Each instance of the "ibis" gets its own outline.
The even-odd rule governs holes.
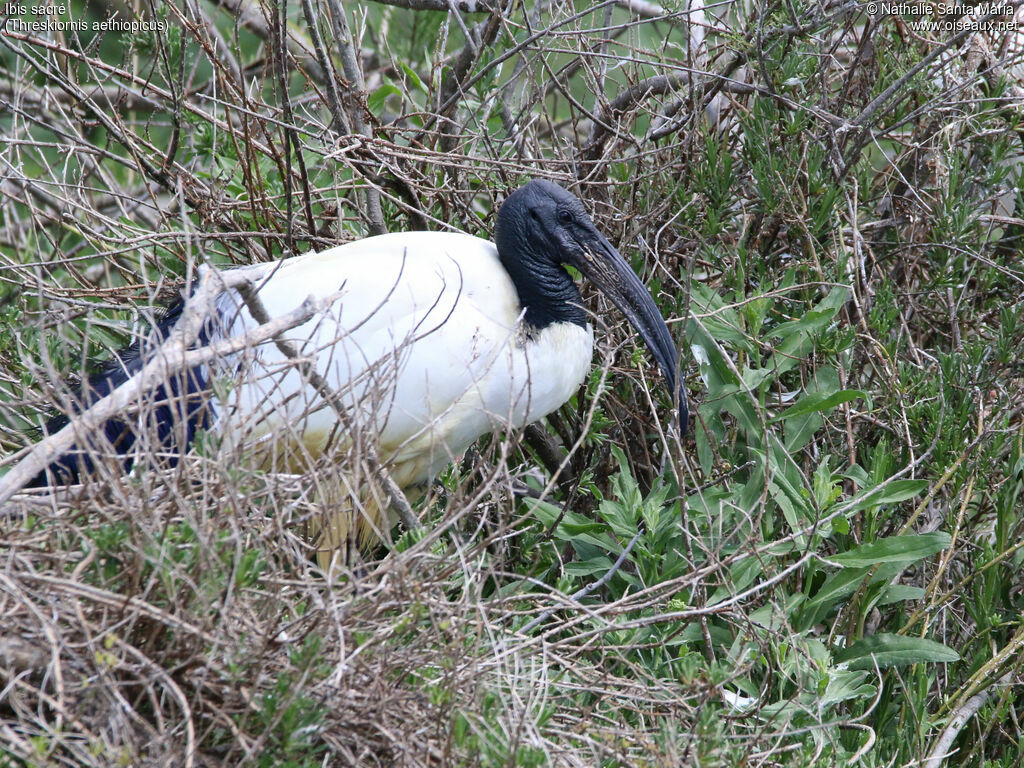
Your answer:
[[[595,284],[626,317],[651,351],[679,408],[678,424],[686,430],[686,402],[677,386],[677,352],[668,328],[648,291],[623,257],[597,229],[577,197],[551,181],[533,180],[507,196],[497,215],[494,242],[458,233],[412,232],[385,234],[261,265],[255,283],[260,303],[271,318],[293,310],[308,296],[329,299],[312,320],[283,333],[337,396],[332,408],[299,367],[272,341],[216,358],[175,377],[148,396],[154,399],[146,419],[125,415],[107,423],[93,445],[80,445],[55,461],[32,484],[75,481],[92,470],[100,439],[128,469],[144,428],[151,444],[173,457],[185,452],[200,431],[213,432],[224,443],[257,452],[268,469],[307,468],[326,451],[351,451],[370,445],[394,482],[404,490],[424,484],[486,433],[522,427],[556,410],[576,393],[591,368],[594,333],[569,265]],[[359,551],[387,525],[385,505],[323,498],[324,519],[315,536],[322,563],[338,550]],[[196,345],[237,337],[260,325],[236,289],[221,291]],[[151,345],[135,342],[79,391],[72,411],[88,406],[140,368]],[[181,303],[169,309],[152,332],[165,335],[181,317]],[[49,432],[68,423],[66,413],[47,425]]]

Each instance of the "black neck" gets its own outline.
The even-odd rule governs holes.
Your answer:
[[[579,291],[568,273],[562,266],[547,262],[536,263],[532,260],[520,259],[513,265],[503,261],[516,289],[523,312],[523,323],[539,331],[554,323],[567,322],[583,327],[587,325]]]
[[[523,322],[533,329],[541,330],[555,323],[566,322],[585,327],[587,322],[580,294],[574,282],[564,267],[547,256],[537,253],[522,236],[525,222],[521,222],[522,211],[510,210],[506,205],[499,214],[495,237],[499,257],[515,287],[523,311]]]

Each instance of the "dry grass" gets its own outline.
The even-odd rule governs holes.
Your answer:
[[[11,754],[34,764],[110,765],[223,765],[254,764],[267,751],[312,761],[325,750],[332,764],[409,765],[447,763],[465,751],[451,742],[450,723],[458,713],[492,709],[485,726],[506,729],[501,737],[561,764],[587,765],[603,759],[633,760],[640,745],[622,741],[625,725],[613,712],[627,700],[657,719],[688,720],[707,690],[701,683],[679,689],[643,675],[609,675],[586,658],[595,633],[555,627],[533,637],[511,634],[509,629],[550,602],[541,596],[501,596],[486,587],[492,582],[514,584],[520,577],[492,570],[487,543],[467,543],[441,554],[416,546],[349,580],[329,581],[309,561],[309,545],[296,535],[298,507],[270,510],[269,500],[302,495],[301,478],[239,499],[237,478],[228,479],[194,461],[180,476],[148,474],[138,488],[83,487],[73,504],[23,503],[21,520],[7,519],[1,592],[6,625],[1,654],[6,682],[3,733]],[[595,713],[571,713],[574,688],[601,692]],[[507,501],[466,507],[455,497],[449,504],[484,518],[510,514]],[[628,662],[632,649],[610,645],[605,651]],[[536,717],[542,708],[556,712],[539,730]],[[565,600],[553,592],[550,604],[563,607]]]

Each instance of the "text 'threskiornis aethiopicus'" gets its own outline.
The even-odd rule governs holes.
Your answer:
[[[480,436],[498,429],[519,428],[547,415],[569,400],[585,379],[592,363],[593,334],[577,287],[565,267],[573,266],[607,295],[645,341],[679,404],[679,425],[686,430],[686,401],[677,387],[677,353],[669,331],[648,291],[619,253],[595,227],[578,199],[551,181],[535,180],[510,194],[499,210],[494,243],[465,234],[422,232],[386,234],[264,265],[256,282],[260,300],[271,317],[291,311],[307,296],[339,296],[326,311],[286,333],[346,406],[347,417],[341,431],[337,408],[330,408],[275,343],[265,343],[181,374],[157,392],[144,424],[135,418],[113,421],[104,427],[106,445],[123,457],[131,453],[143,428],[157,435],[157,445],[172,455],[186,450],[200,428],[219,434],[223,443],[259,452],[263,465],[273,470],[307,467],[326,451],[352,451],[371,444],[395,483],[406,488],[424,483],[466,450]],[[342,481],[336,498],[321,499],[327,517],[316,533],[322,563],[334,552],[367,543],[386,521],[379,504],[355,502],[359,490]],[[224,291],[201,335],[200,344],[236,336],[259,325],[236,291]],[[142,364],[138,342],[90,381],[86,404],[109,392]],[[56,461],[34,484],[73,480],[94,466],[88,450],[79,450]],[[164,335],[179,317],[180,307],[172,307],[153,332]],[[64,425],[67,417],[57,417],[48,430]]]

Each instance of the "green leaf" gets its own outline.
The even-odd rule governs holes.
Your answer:
[[[829,576],[824,582],[811,599],[807,601],[798,617],[794,618],[794,626],[799,630],[805,630],[819,623],[827,614],[865,582],[869,585],[889,584],[905,567],[904,563],[883,563],[874,568],[845,568]]]
[[[828,577],[808,603],[809,609],[816,609],[820,606],[831,606],[854,592],[862,580],[868,573],[868,568],[846,568]]]
[[[375,90],[367,99],[367,106],[372,113],[378,114],[384,106],[388,97],[392,95],[396,95],[401,98],[402,92],[391,82],[385,80],[385,83]]]
[[[924,599],[926,592],[924,588],[907,585],[897,584],[892,585],[888,585],[878,603],[879,607],[897,602],[909,600],[919,600]]]
[[[921,663],[956,662],[961,658],[958,652],[941,643],[923,638],[907,637],[886,633],[879,633],[856,642],[851,646],[838,652],[835,659],[839,662],[846,662],[850,670],[883,668]]]
[[[733,345],[747,351],[752,355],[756,355],[757,347],[751,343],[749,335],[744,331],[743,324],[737,312],[732,307],[726,307],[725,300],[712,289],[696,281],[692,288],[691,298],[703,316],[700,324],[691,319],[688,324],[688,335],[696,340],[709,336],[718,341]],[[710,355],[711,344],[703,344]]]
[[[832,289],[826,297],[800,319],[781,324],[770,331],[769,335],[782,338],[782,342],[775,346],[770,367],[775,370],[778,376],[792,369],[812,348],[815,335],[823,331],[830,325],[849,293],[849,289],[845,287],[837,287]]]
[[[427,89],[417,73],[409,66],[403,62],[399,62],[402,69],[408,79],[407,83],[418,90],[423,93],[428,93]]]
[[[763,563],[759,557],[747,557],[730,567],[727,583],[714,591],[707,601],[708,606],[714,605],[742,591],[755,581],[763,572]]]
[[[864,568],[879,564],[894,563],[906,565],[928,557],[949,547],[952,539],[948,533],[936,531],[932,533],[891,537],[864,544],[846,552],[829,557],[829,561],[847,568]]]
[[[834,393],[821,392],[809,393],[802,397],[792,406],[770,420],[773,423],[809,413],[819,411],[829,411],[840,404],[859,398],[868,400],[867,394],[860,390],[842,390]]]
[[[824,309],[812,309],[799,319],[782,323],[770,330],[768,335],[781,339],[788,339],[794,335],[805,336],[825,328],[835,315],[837,307],[831,306]]]
[[[597,557],[582,561],[569,562],[565,566],[565,573],[571,576],[580,578],[596,575],[602,576],[608,573],[614,563],[610,558],[604,557]]]
[[[882,487],[878,487],[864,491],[861,496],[855,499],[853,510],[859,510],[867,507],[890,503],[895,503],[915,497],[927,488],[928,480],[900,480],[891,482]]]
[[[873,481],[870,479],[866,471],[858,465],[853,465],[847,468],[843,476],[853,481],[857,486],[864,487],[872,484]]]
[[[818,702],[820,706],[856,699],[870,700],[876,695],[877,691],[875,686],[864,682],[864,671],[848,671],[830,670],[829,677],[825,692],[820,695]]]

